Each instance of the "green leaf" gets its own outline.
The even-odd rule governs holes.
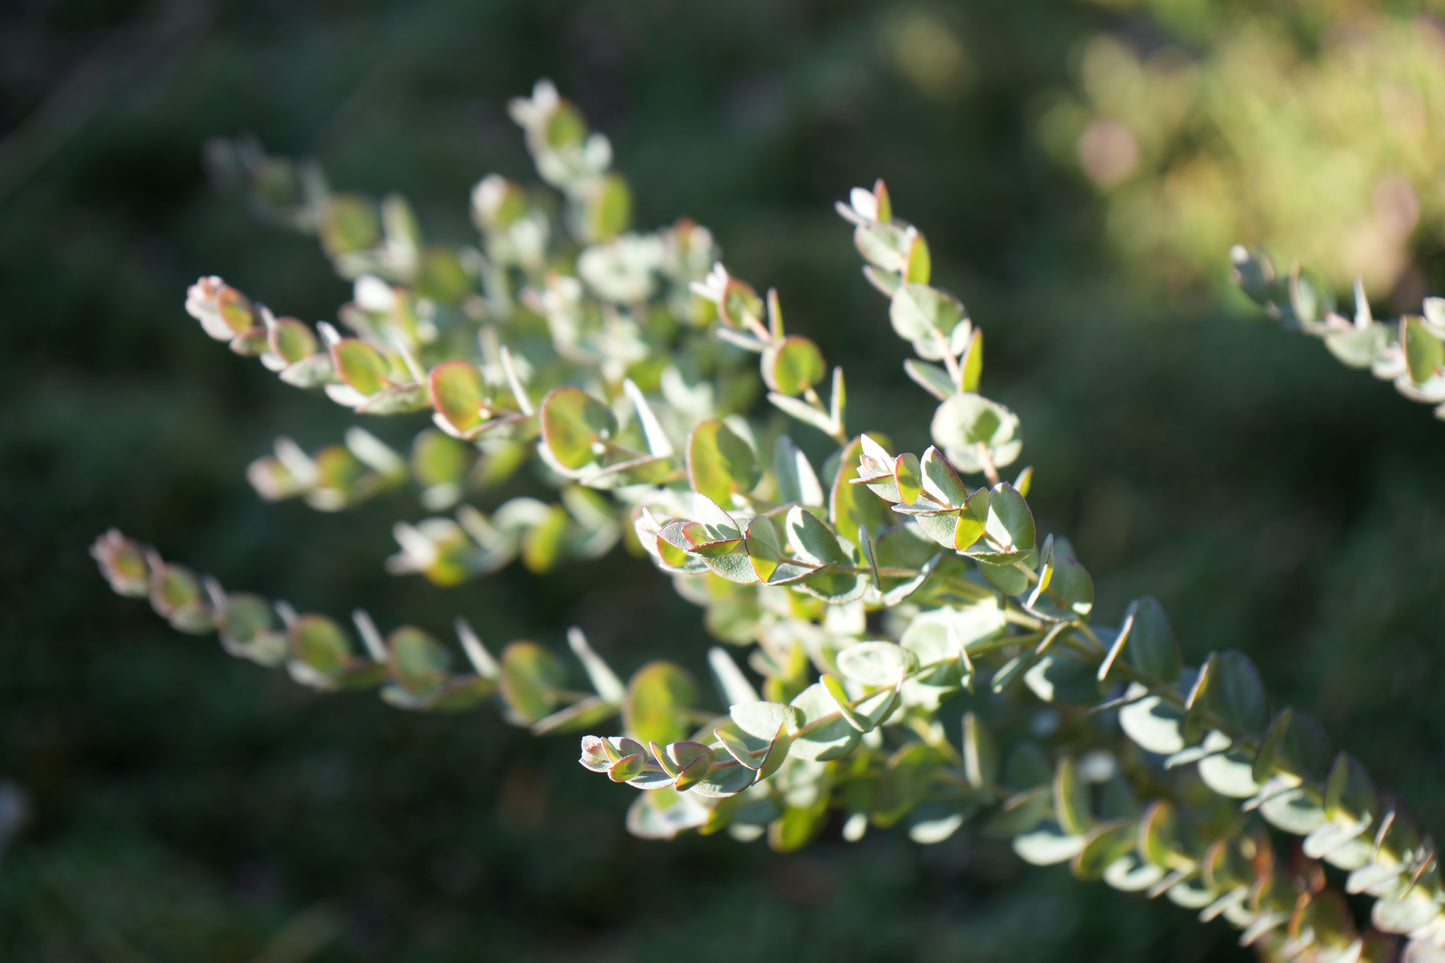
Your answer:
[[[267,336],[269,349],[289,365],[297,363],[316,354],[319,350],[319,343],[311,328],[295,318],[279,318],[272,324]]]
[[[393,631],[387,638],[390,671],[393,679],[408,694],[419,696],[435,691],[447,680],[451,660],[447,649],[424,631],[410,626],[403,626]]]
[[[801,717],[799,710],[791,706],[778,703],[759,701],[732,706],[729,711],[730,718],[742,734],[753,737],[769,744],[774,740],[780,728],[791,731],[798,727]]]
[[[841,451],[839,468],[831,489],[829,511],[830,519],[836,532],[855,533],[860,527],[873,534],[887,527],[892,521],[885,502],[861,485],[852,485],[852,480],[859,477],[859,466],[863,449],[861,439],[855,439]]]
[[[632,405],[635,416],[643,432],[649,454],[658,458],[669,458],[676,453],[669,436],[645,395],[631,378],[623,380],[624,392]]]
[[[1071,862],[1071,871],[1076,878],[1088,881],[1101,879],[1106,869],[1118,860],[1135,852],[1138,833],[1134,824],[1126,820],[1116,820],[1096,826],[1087,833],[1082,846]]]
[[[388,378],[390,367],[386,359],[376,347],[352,337],[337,342],[331,349],[333,361],[342,380],[361,395],[371,397],[391,385]]]
[[[315,457],[317,487],[334,489],[344,494],[350,491],[367,473],[367,468],[345,446],[333,445],[319,451]]]
[[[446,421],[457,430],[464,433],[478,426],[483,420],[482,408],[486,403],[486,385],[479,370],[467,360],[458,359],[442,363],[432,370],[429,376],[429,387],[432,404]]]
[[[1286,773],[1299,780],[1317,784],[1324,781],[1330,764],[1330,745],[1328,737],[1321,725],[1313,716],[1292,708],[1286,708],[1277,714],[1262,738],[1252,769],[1252,775],[1256,782],[1264,782],[1277,773]]]
[[[1054,811],[1057,820],[1067,834],[1079,836],[1086,834],[1090,829],[1094,821],[1090,811],[1087,785],[1082,781],[1075,763],[1071,757],[1063,756],[1056,766],[1053,784]]]
[[[1030,831],[1017,835],[1011,843],[1015,853],[1023,860],[1033,865],[1044,866],[1072,861],[1081,851],[1085,841],[1083,836],[1071,834],[1057,823],[1049,819]]]
[[[984,832],[994,838],[1011,838],[1035,829],[1048,817],[1051,806],[1051,788],[1047,785],[1038,785],[1022,790],[1007,798],[984,825]]]
[[[428,406],[426,388],[419,384],[408,384],[386,388],[374,394],[360,404],[356,405],[355,410],[360,413],[380,415],[390,415],[417,412]]]
[[[788,396],[798,396],[821,381],[827,373],[826,363],[816,344],[807,338],[789,335],[770,347],[762,355],[761,368],[764,380],[770,389]]]
[[[965,315],[963,305],[954,297],[922,283],[909,282],[901,285],[891,299],[889,311],[890,320],[896,333],[909,342],[925,342],[940,337],[946,338]]]
[[[539,735],[591,729],[615,715],[617,710],[616,704],[594,695],[564,707],[530,725],[531,734]],[[450,707],[458,709],[467,708],[486,694],[489,685],[486,680],[472,679],[473,690],[468,694],[472,697]],[[437,699],[434,708],[451,702],[453,695],[449,692]]]
[[[214,623],[211,606],[203,591],[201,580],[187,567],[174,564],[158,563],[152,569],[151,597],[153,608],[179,630],[194,633],[210,631]]]
[[[580,741],[580,764],[591,771],[600,773],[607,772],[615,761],[623,756],[618,744],[619,740],[613,737],[605,738],[586,734]]]
[[[1258,808],[1261,815],[1274,826],[1295,835],[1305,836],[1317,829],[1327,821],[1322,800],[1317,790],[1307,785],[1295,785],[1285,777],[1277,776],[1264,783],[1259,792],[1260,804]]]
[[[1022,449],[1022,441],[1018,438],[1019,419],[1014,413],[1002,405],[974,393],[965,393],[951,396],[937,408],[931,424],[931,438],[944,452],[955,467],[964,472],[979,472],[984,469],[983,450],[987,452],[995,467],[1004,467],[1016,460]]]
[[[577,387],[563,386],[554,390],[543,400],[540,412],[543,442],[559,464],[570,469],[580,469],[600,459],[598,447],[615,433],[617,425],[612,410]]]
[[[640,838],[648,839],[671,840],[683,831],[699,828],[706,823],[709,812],[707,806],[685,795],[680,795],[671,788],[665,787],[638,795],[628,810],[626,820],[627,831]]]
[[[1208,708],[1237,734],[1252,736],[1262,733],[1269,721],[1267,697],[1263,683],[1255,666],[1244,654],[1233,650],[1225,650],[1214,655],[1209,686],[1204,695]]]
[[[1402,883],[1395,891],[1377,900],[1371,909],[1371,921],[1375,927],[1387,933],[1408,934],[1424,928],[1437,920],[1441,913],[1440,903],[1423,887],[1410,887],[1408,883]]]
[[[769,824],[767,837],[770,848],[776,852],[794,852],[804,847],[818,835],[826,824],[828,807],[826,798],[822,798],[809,807],[787,807],[780,818]]]
[[[1259,250],[1250,250],[1241,245],[1234,245],[1230,252],[1235,280],[1246,295],[1257,302],[1264,303],[1270,299],[1275,278],[1273,267],[1265,253]]]
[[[1026,685],[1041,701],[1082,704],[1091,703],[1099,697],[1099,684],[1092,666],[1078,659],[1051,651],[1042,655],[1024,671],[1023,677]]]
[[[983,363],[983,331],[974,331],[960,365],[962,372],[962,382],[960,387],[963,392],[976,392],[980,382]]]
[[[630,753],[613,762],[607,771],[610,779],[615,782],[626,783],[643,776],[647,769],[647,759],[642,753]]]
[[[1308,325],[1319,322],[1329,313],[1334,310],[1334,297],[1318,278],[1310,272],[1306,272],[1297,268],[1290,278],[1290,306],[1295,317],[1301,324]]]
[[[859,478],[867,488],[886,502],[897,503],[901,500],[894,475],[895,459],[884,447],[868,435],[862,435],[859,439],[862,445],[862,453],[859,466]]]
[[[592,649],[581,629],[574,627],[569,629],[567,635],[569,646],[582,665],[594,689],[603,701],[619,706],[626,698],[625,686],[605,660]]]
[[[760,781],[769,778],[777,772],[785,762],[793,741],[788,725],[785,721],[776,730],[758,771],[758,777]]]
[[[557,690],[562,686],[565,676],[563,666],[553,653],[538,644],[528,641],[517,641],[507,645],[501,652],[500,694],[514,715],[525,724],[535,723],[549,714],[557,702]]]
[[[869,577],[861,573],[840,572],[830,568],[826,568],[802,579],[796,584],[807,594],[833,605],[840,605],[859,600],[867,593],[870,583]]]
[[[666,756],[672,764],[679,769],[674,785],[678,791],[686,791],[696,784],[710,772],[715,761],[715,752],[709,747],[693,741],[670,744],[666,749]]]
[[[907,359],[904,363],[905,372],[913,381],[941,402],[956,392],[957,388],[953,383],[944,369],[935,365],[915,359]]]
[[[795,505],[788,511],[785,522],[788,539],[799,557],[816,565],[846,562],[846,558],[835,534],[813,514]]]
[[[381,226],[376,205],[359,195],[340,193],[329,195],[322,211],[318,228],[321,239],[328,253],[332,256],[368,250],[381,241]]]
[[[868,686],[894,686],[906,675],[917,669],[919,665],[918,657],[908,650],[891,642],[869,641],[858,643],[840,651],[837,656],[838,670],[849,678]]]
[[[1145,861],[1136,853],[1130,852],[1111,863],[1104,869],[1103,880],[1110,886],[1123,892],[1137,892],[1145,890],[1153,886],[1165,876],[1165,870]]]
[[[841,430],[830,412],[820,410],[808,402],[777,392],[769,392],[768,401],[789,417],[809,425],[830,436]]]
[[[1124,655],[1128,664],[1150,679],[1168,683],[1178,679],[1182,669],[1182,656],[1167,616],[1156,599],[1147,597],[1132,602],[1114,643],[1099,670],[1100,681],[1107,681],[1120,654]]]
[[[1242,748],[1231,748],[1231,739],[1216,729],[1206,734],[1200,748],[1209,753],[1198,760],[1198,769],[1201,780],[1212,789],[1221,795],[1233,798],[1248,798],[1259,792],[1259,783],[1252,777],[1252,755]]]
[[[897,687],[889,686],[878,690],[858,701],[853,708],[853,716],[862,723],[865,731],[874,729],[888,722],[898,710],[901,704],[900,692]]]
[[[352,657],[351,643],[346,633],[334,620],[317,614],[300,615],[292,624],[289,631],[293,657],[321,677],[334,679],[344,671]]]
[[[884,222],[860,224],[854,231],[854,244],[864,259],[879,270],[898,273],[905,271],[912,244],[911,233],[896,225]]]
[[[1364,892],[1373,895],[1387,895],[1393,891],[1397,881],[1406,868],[1405,864],[1384,860],[1369,862],[1350,872],[1344,887],[1347,893],[1356,894]]]
[[[868,732],[876,725],[861,714],[853,707],[851,699],[842,681],[830,674],[825,673],[820,676],[820,680],[834,700],[836,709],[840,712],[845,720],[860,732]]]
[[[894,464],[894,475],[898,493],[903,505],[914,505],[922,492],[922,478],[920,462],[917,456],[910,453],[905,453],[897,457]]]
[[[723,323],[735,328],[744,326],[746,319],[750,318],[760,322],[764,312],[764,303],[751,286],[736,279],[729,279],[721,301],[718,305],[719,317]]]
[[[927,284],[931,274],[931,258],[927,244],[923,236],[915,232],[908,254],[905,272],[905,281]]]
[[[255,327],[255,312],[249,299],[239,290],[224,285],[216,294],[216,314],[229,335],[242,335]]]
[[[454,249],[439,245],[430,245],[422,251],[414,284],[414,290],[417,296],[442,305],[453,306],[459,305],[473,289],[473,281]]]
[[[1137,683],[1130,683],[1124,698],[1133,700],[1119,709],[1119,722],[1126,734],[1138,745],[1151,752],[1168,755],[1181,751],[1186,746],[1182,734],[1183,711],[1156,694],[1149,694],[1147,689]]]
[[[936,448],[930,446],[925,452],[920,462],[923,492],[939,504],[950,507],[959,507],[965,504],[969,497],[967,489],[953,468]]]
[[[717,764],[705,775],[700,778],[692,785],[691,794],[707,798],[723,798],[735,795],[750,787],[756,779],[756,771],[740,764],[728,765]]]
[[[1428,330],[1423,318],[1406,314],[1400,321],[1400,340],[1404,350],[1411,380],[1418,385],[1430,379],[1445,362],[1445,343]]]
[[[560,558],[563,550],[563,542],[571,522],[571,517],[562,505],[552,505],[547,508],[544,515],[526,531],[521,540],[521,558],[527,569],[535,573],[544,573],[550,570]]]
[[[733,493],[747,494],[758,484],[761,474],[752,448],[720,419],[709,419],[698,424],[689,437],[687,463],[688,476],[694,491],[705,495],[722,505],[731,505]]]
[[[1029,551],[1035,547],[1036,532],[1034,519],[1026,500],[1009,483],[1001,483],[993,488],[990,495],[984,533],[1004,551]]]
[[[632,216],[632,194],[625,179],[616,173],[608,173],[601,178],[589,200],[589,218],[592,236],[595,240],[604,241],[614,238],[628,227]]]
[[[693,516],[704,529],[709,539],[720,540],[741,538],[741,530],[735,519],[718,503],[705,494],[695,492],[693,496]]]
[[[755,688],[725,648],[715,646],[708,649],[708,661],[714,675],[718,689],[725,702],[729,705],[760,700]]]
[[[696,686],[689,674],[678,665],[664,661],[653,661],[640,668],[629,681],[623,707],[624,728],[642,742],[672,743],[685,738],[690,730],[686,715],[688,709],[696,702],[698,695]]]
[[[995,739],[985,723],[974,712],[966,712],[963,718],[962,730],[963,768],[965,778],[971,787],[980,792],[991,792],[998,778],[999,768],[998,746]]]
[[[999,666],[994,672],[989,684],[991,691],[997,693],[1004,691],[1015,683],[1033,663],[1036,657],[1032,651],[1027,651],[1013,656]]]
[[[780,502],[814,506],[821,506],[826,502],[821,484],[808,459],[786,435],[780,435],[775,443],[773,464],[778,488],[778,498]]]
[[[1331,865],[1352,872],[1370,863],[1374,850],[1373,841],[1366,832],[1371,824],[1367,822],[1345,822],[1329,821],[1303,839],[1301,849],[1307,858],[1327,860]]]
[[[271,603],[261,597],[247,593],[234,593],[226,596],[224,607],[217,612],[217,627],[224,648],[231,654],[239,655],[266,666],[278,666],[289,654],[289,640],[275,629],[275,614]]]
[[[886,768],[879,774],[874,795],[871,816],[875,824],[884,827],[892,826],[916,807],[927,791],[930,782],[942,761],[936,749],[919,741],[907,742],[890,756]]]
[[[332,358],[329,352],[320,352],[291,364],[280,371],[277,376],[285,383],[307,389],[320,387],[331,382],[336,374]]]
[[[870,573],[873,585],[881,590],[881,579],[878,572],[878,567],[871,537],[866,529],[861,526],[857,531],[856,542],[862,559]]]
[[[782,568],[799,568],[791,565],[785,566],[781,564],[783,549],[775,523],[767,515],[760,515],[753,518],[749,523],[746,530],[744,544],[758,578],[767,583]]]
[[[798,734],[794,737],[791,754],[800,759],[823,761],[841,757],[853,751],[861,741],[861,732],[842,715],[835,698],[823,682],[811,684],[790,703],[801,715]],[[819,720],[834,717],[830,721],[814,726]]]
[[[1139,823],[1138,853],[1148,862],[1166,871],[1176,869],[1178,838],[1177,821],[1173,805],[1165,800],[1156,800],[1145,812]]]
[[[920,666],[957,663],[960,657],[960,649],[956,641],[956,636],[945,622],[915,619],[902,634],[898,644],[916,655]]]
[[[425,486],[450,485],[459,483],[474,461],[475,451],[471,446],[441,431],[434,429],[425,429],[417,434],[413,442],[410,461],[412,475]]]
[[[735,553],[712,556],[703,558],[706,567],[715,574],[731,582],[746,585],[756,583],[759,579],[752,565],[750,557],[744,551]]]
[[[767,740],[761,740],[765,745],[756,745],[754,740],[749,740],[725,727],[719,727],[714,730],[714,736],[722,745],[727,754],[741,766],[755,772],[761,769],[767,746]]]
[[[144,549],[115,529],[111,529],[95,541],[90,550],[92,556],[97,562],[103,575],[114,592],[124,597],[143,598],[151,593],[151,572]]]
[[[1362,328],[1352,326],[1344,330],[1332,330],[1323,338],[1327,349],[1340,361],[1349,367],[1365,369],[1370,367],[1385,351],[1389,342],[1389,332],[1385,324],[1371,323]]]
[[[1041,604],[1049,609],[1056,609],[1069,616],[1086,616],[1092,611],[1094,599],[1094,588],[1091,576],[1083,566],[1073,558],[1061,553],[1065,550],[1056,545],[1053,576],[1048,587],[1048,592],[1041,600]]]
[[[1379,799],[1375,786],[1368,773],[1358,760],[1346,753],[1339,753],[1325,786],[1324,803],[1327,816],[1333,820],[1369,824],[1379,812]]]
[[[1001,564],[990,562],[981,558],[976,560],[979,571],[990,584],[1006,595],[1015,597],[1023,595],[1029,588],[1028,576],[1012,564]]]

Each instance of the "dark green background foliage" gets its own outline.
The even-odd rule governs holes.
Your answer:
[[[1099,583],[1099,614],[1115,620],[1128,598],[1151,592],[1169,609],[1188,654],[1239,647],[1257,661],[1277,701],[1306,707],[1437,831],[1445,830],[1445,723],[1441,723],[1444,426],[1309,342],[1266,325],[1225,283],[1226,251],[1212,273],[1151,273],[1151,260],[1117,249],[1120,210],[1039,135],[1046,107],[1080,85],[1079,51],[1104,32],[1146,51],[1171,43],[1199,59],[1227,32],[1266,31],[1308,60],[1364,6],[1342,1],[1304,17],[1292,4],[1130,3],[994,0],[966,5],[739,1],[721,4],[505,2],[237,3],[24,0],[0,8],[0,576],[5,660],[0,667],[0,778],[25,796],[30,816],[0,863],[0,959],[20,961],[664,960],[1246,959],[1227,926],[1019,864],[1004,847],[964,835],[927,850],[882,832],[850,847],[833,831],[804,854],[782,857],[716,837],[650,844],[627,837],[620,818],[633,793],[580,771],[572,738],[537,741],[488,714],[408,715],[367,696],[321,697],[170,630],[143,607],[110,596],[84,549],[112,523],[225,580],[340,616],[363,601],[384,626],[411,620],[439,633],[464,613],[491,643],[529,635],[554,645],[574,622],[621,668],[662,653],[700,668],[705,639],[697,617],[643,560],[611,558],[541,578],[513,569],[454,591],[382,574],[393,519],[423,514],[401,494],[344,517],[258,503],[240,473],[283,430],[311,449],[338,439],[350,413],[284,385],[200,335],[181,309],[186,284],[213,271],[291,314],[327,318],[348,294],[307,239],[269,231],[207,185],[199,154],[207,137],[251,130],[272,150],[317,156],[340,187],[409,194],[431,234],[465,239],[467,190],[487,170],[531,179],[505,100],[550,75],[612,139],[647,226],[686,214],[712,227],[735,274],[785,292],[790,324],[848,369],[853,427],[886,429],[905,451],[925,444],[930,403],[898,370],[902,355],[830,203],[878,175],[931,238],[937,280],[962,294],[989,337],[988,391],[1023,416],[1041,527],[1069,534]],[[1445,278],[1431,200],[1413,235],[1401,295]],[[400,444],[408,425],[371,427]]]

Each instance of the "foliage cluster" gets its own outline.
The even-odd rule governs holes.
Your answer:
[[[248,474],[264,498],[303,497],[317,509],[342,509],[411,478],[428,510],[452,512],[397,526],[391,569],[451,585],[519,559],[535,571],[609,550],[620,539],[648,554],[726,646],[708,652],[720,700],[711,707],[684,666],[652,661],[623,680],[578,632],[568,637],[589,688],[572,688],[565,666],[543,645],[512,641],[494,657],[465,622],[456,627],[465,669],[450,648],[413,626],[383,634],[360,612],[354,637],[334,619],[232,592],[111,532],[94,551],[115,590],[145,597],[180,631],[219,632],[225,648],[321,689],[374,687],[403,709],[460,709],[493,700],[508,719],[538,732],[596,729],[620,715],[621,734],[583,738],[582,765],[641,790],[627,817],[634,833],[664,838],[692,828],[797,849],[840,814],[846,839],[901,824],[917,842],[940,842],[971,820],[1008,839],[1020,857],[1225,918],[1278,958],[1385,960],[1400,933],[1422,960],[1445,935],[1434,845],[1350,754],[1332,755],[1321,726],[1302,710],[1273,706],[1249,657],[1226,649],[1187,666],[1160,604],[1141,597],[1117,627],[1093,622],[1094,583],[1065,538],[1039,533],[1027,499],[1033,472],[1002,479],[1022,453],[1021,421],[1007,406],[980,394],[984,338],[959,300],[935,286],[925,237],[896,216],[882,181],[839,205],[895,333],[912,348],[906,374],[937,402],[927,451],[895,455],[883,434],[849,434],[846,383],[812,340],[787,330],[777,292],[762,294],[715,262],[710,234],[687,220],[650,234],[631,231],[631,190],[610,168],[611,148],[549,84],[511,106],[550,194],[488,176],[472,194],[480,247],[428,244],[404,200],[332,192],[316,169],[267,156],[248,143],[217,148],[216,162],[249,183],[271,216],[316,235],[355,295],[334,326],[281,317],[215,277],[193,286],[186,307],[212,338],[361,414],[432,414],[406,457],[362,430],[313,455],[284,440]],[[1400,323],[1405,372],[1416,387],[1438,378],[1444,350],[1426,321]],[[557,496],[511,498],[485,513],[467,500],[526,468]],[[1371,930],[1358,930],[1345,897],[1326,883],[1323,863],[1349,871],[1345,889],[1372,897]],[[1297,273],[1284,301],[1302,326],[1334,323]],[[1280,298],[1266,261],[1240,261],[1247,289]],[[824,459],[813,459],[785,433],[789,420],[828,440]],[[1303,838],[1303,860],[1285,856],[1266,827]],[[761,390],[771,413],[749,418]],[[743,651],[757,683],[728,651]]]

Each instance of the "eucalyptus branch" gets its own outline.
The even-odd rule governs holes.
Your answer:
[[[1420,315],[1407,314],[1393,320],[1375,321],[1361,281],[1354,285],[1354,317],[1350,319],[1337,312],[1333,295],[1318,278],[1296,264],[1287,276],[1279,275],[1267,254],[1237,246],[1231,252],[1235,279],[1243,291],[1286,327],[1321,339],[1331,354],[1348,367],[1369,370],[1376,378],[1392,382],[1400,394],[1413,401],[1435,406],[1435,417],[1445,419],[1445,298],[1425,297]]]
[[[494,660],[467,629],[457,634],[475,674],[452,676],[449,649],[410,627],[384,637],[358,616],[359,649],[332,620],[232,594],[110,532],[93,551],[118,593],[145,596],[178,630],[219,632],[225,647],[320,688],[382,685],[385,698],[405,708],[454,708],[495,700],[509,719],[537,730],[589,729],[620,715],[621,733],[582,739],[581,764],[638,790],[627,825],[644,837],[720,831],[787,850],[807,844],[840,811],[846,839],[901,824],[917,842],[940,842],[971,821],[1004,838],[1030,863],[1068,863],[1075,874],[1222,917],[1288,959],[1384,960],[1392,945],[1381,933],[1404,934],[1421,946],[1445,942],[1445,893],[1433,844],[1351,755],[1331,756],[1322,728],[1303,711],[1271,708],[1257,670],[1242,652],[1217,652],[1188,667],[1163,609],[1150,597],[1135,601],[1118,627],[1093,621],[1094,583],[1065,538],[1039,535],[1028,501],[1032,469],[1004,478],[1023,450],[1019,417],[980,392],[984,339],[957,298],[931,285],[932,260],[922,232],[896,217],[882,181],[839,205],[894,331],[912,347],[905,373],[939,402],[925,453],[893,455],[878,435],[848,435],[845,378],[808,338],[785,331],[781,302],[716,265],[708,232],[686,220],[652,234],[628,232],[632,198],[603,139],[545,82],[511,106],[544,181],[560,194],[561,225],[529,191],[492,174],[471,195],[480,248],[428,246],[403,202],[331,193],[313,168],[288,168],[303,187],[284,220],[316,233],[355,294],[336,327],[279,317],[214,277],[193,286],[186,305],[210,336],[363,414],[431,413],[409,460],[363,433],[311,457],[287,442],[250,470],[260,492],[339,509],[415,479],[430,510],[455,513],[399,526],[391,568],[449,584],[520,558],[538,572],[565,556],[599,555],[628,533],[726,644],[745,654],[746,671],[720,646],[707,653],[723,709],[711,711],[688,671],[670,661],[644,664],[624,682],[575,633],[571,641],[594,692],[569,689],[559,660],[534,643],[512,643]],[[1418,392],[1435,383],[1443,351],[1429,303],[1426,320],[1401,322],[1401,358]],[[485,512],[461,499],[529,463],[559,503],[522,495]],[[1374,931],[1361,931],[1340,894],[1322,886],[1324,862],[1349,871],[1346,890],[1371,895]],[[1305,311],[1318,291],[1295,275],[1287,318],[1337,341],[1333,316]],[[817,465],[784,433],[781,416],[822,432],[837,448]],[[1239,261],[1246,286],[1277,294],[1267,260]],[[1304,860],[1276,854],[1264,825],[1301,837]],[[952,699],[965,705],[961,734],[950,734],[941,709]],[[743,364],[755,364],[771,410],[749,419],[758,385]]]

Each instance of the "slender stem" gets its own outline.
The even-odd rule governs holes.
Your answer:
[[[979,459],[982,464],[983,471],[991,486],[998,486],[1001,481],[997,467],[993,461],[986,442],[979,442],[977,446]]]
[[[949,378],[961,394],[964,390],[963,385],[963,373],[953,353],[947,337],[940,332],[935,332],[935,339],[942,349],[942,359]]]

